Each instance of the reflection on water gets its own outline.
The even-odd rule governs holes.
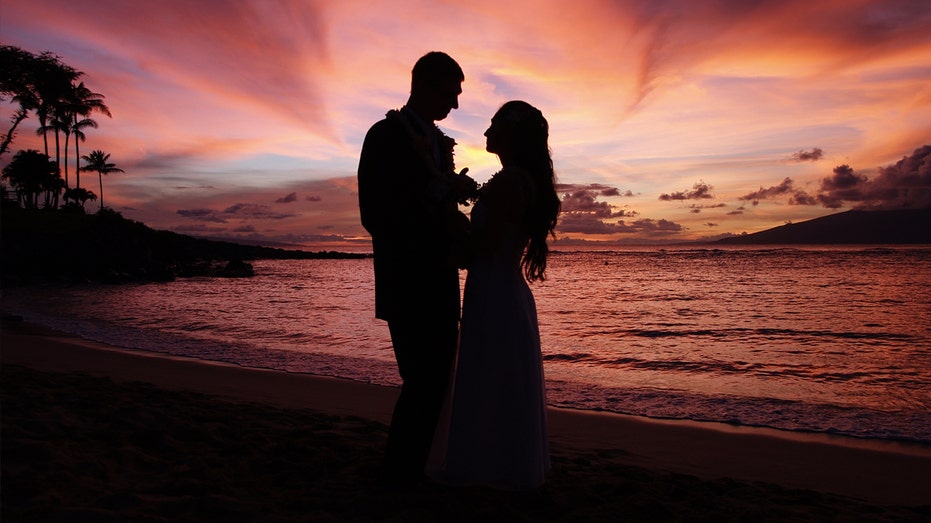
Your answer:
[[[931,249],[741,249],[722,250],[694,249],[557,253],[551,258],[547,281],[533,286],[539,312],[551,404],[664,417],[703,419],[867,436],[931,440]],[[4,290],[3,308],[90,338],[121,345],[265,367],[340,376],[391,385],[399,383],[386,326],[372,317],[373,289],[371,259],[354,260],[258,261],[254,279],[191,279],[159,284]]]

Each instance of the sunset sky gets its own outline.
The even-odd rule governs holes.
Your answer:
[[[126,217],[182,233],[319,247],[365,247],[369,240],[358,219],[355,173],[363,136],[371,124],[407,101],[412,63],[428,50],[444,50],[458,60],[467,75],[459,107],[439,127],[457,140],[456,161],[480,182],[498,169],[497,159],[484,151],[483,133],[496,109],[508,99],[522,99],[540,108],[551,124],[550,143],[564,201],[558,238],[627,243],[686,241],[756,231],[863,206],[930,206],[931,134],[931,3],[926,0],[532,1],[469,0],[458,1],[161,0],[155,3],[120,0],[0,0],[0,42],[35,53],[51,51],[82,72],[90,89],[103,94],[114,118],[95,115],[100,128],[88,130],[82,152],[102,148],[125,173],[104,178],[104,202]],[[22,124],[11,149],[41,148],[33,116]],[[6,132],[13,107],[4,100],[0,122]],[[97,192],[96,177],[85,173],[81,184]]]

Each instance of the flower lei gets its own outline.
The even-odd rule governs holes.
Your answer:
[[[454,148],[457,144],[455,140],[444,133],[437,126],[433,126],[440,152],[440,164],[444,170],[438,168],[434,159],[433,149],[430,137],[421,135],[414,130],[407,118],[403,117],[399,110],[392,109],[386,114],[386,118],[400,121],[414,143],[415,148],[433,176],[439,180],[450,182],[454,176],[462,176],[472,183],[466,193],[457,197],[457,202],[466,206],[477,201],[479,189],[476,183],[469,178],[463,173],[458,175],[455,171]]]

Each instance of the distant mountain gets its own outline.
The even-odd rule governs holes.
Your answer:
[[[797,223],[792,223],[755,233],[725,238],[714,242],[718,244],[749,245],[772,244],[931,244],[931,209],[915,209],[911,210],[886,210],[866,211],[852,210]]]

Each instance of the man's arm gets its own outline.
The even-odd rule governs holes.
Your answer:
[[[391,212],[393,193],[391,182],[391,171],[397,169],[395,156],[392,152],[388,133],[383,120],[374,126],[368,131],[363,144],[358,170],[358,180],[360,215],[363,226],[373,237],[380,234],[388,228],[394,220]]]

